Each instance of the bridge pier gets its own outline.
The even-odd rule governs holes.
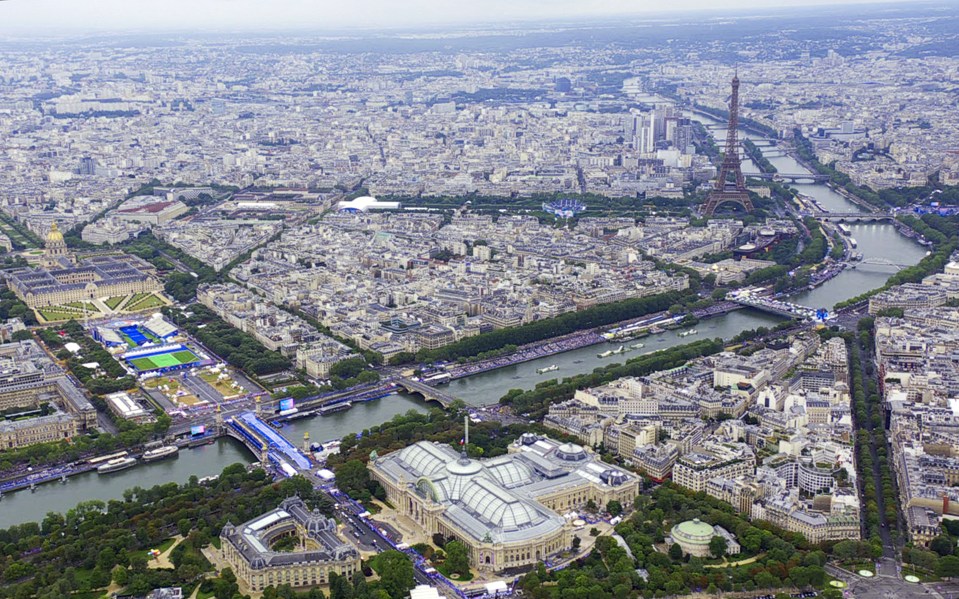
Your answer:
[[[900,264],[884,258],[873,257],[862,260],[853,264],[859,264],[883,266],[887,266],[895,268],[898,271],[908,267],[909,265]]]
[[[409,393],[413,393],[421,395],[427,402],[434,401],[440,403],[442,407],[448,408],[456,398],[449,394],[441,391],[421,381],[417,381],[404,377],[398,377],[395,381],[397,385]]]
[[[819,220],[830,222],[866,222],[889,221],[897,222],[893,216],[885,213],[847,213],[825,212],[821,212],[814,215]]]
[[[266,467],[273,463],[286,475],[291,475],[296,472],[302,472],[311,470],[311,463],[307,455],[300,451],[294,443],[273,429],[259,418],[252,412],[243,412],[230,419],[225,431],[230,436],[239,440],[255,455],[259,457],[261,463]]]
[[[812,180],[818,182],[828,181],[828,176],[811,173],[775,173],[767,173],[751,174],[747,177],[768,180],[781,180],[795,183],[798,180]]]
[[[780,316],[807,321],[815,320],[815,309],[804,306],[779,301],[757,296],[758,297],[731,297],[727,299],[740,305],[775,314]]]

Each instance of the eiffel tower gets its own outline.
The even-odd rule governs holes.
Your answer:
[[[739,80],[737,74],[732,80],[732,92],[729,109],[729,118],[724,158],[713,190],[709,192],[703,211],[704,215],[711,216],[721,204],[728,203],[739,204],[746,211],[751,213],[754,209],[745,185],[739,154],[738,129],[739,94]],[[734,175],[735,183],[729,181],[730,175]]]

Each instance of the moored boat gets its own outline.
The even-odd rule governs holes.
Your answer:
[[[317,411],[319,415],[323,416],[342,411],[350,409],[352,406],[352,402],[347,401],[339,403],[320,407]]]
[[[131,457],[120,457],[109,461],[101,465],[97,468],[97,473],[102,474],[111,473],[129,468],[135,465],[137,460]]]
[[[179,449],[177,446],[170,445],[172,446],[164,446],[144,452],[142,459],[146,462],[156,461],[179,454],[178,453]]]

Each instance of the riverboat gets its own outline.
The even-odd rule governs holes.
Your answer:
[[[105,474],[120,471],[131,467],[135,465],[137,461],[135,458],[129,457],[123,457],[119,458],[116,458],[105,463],[96,468],[99,474]]]
[[[322,406],[316,411],[322,416],[324,416],[338,412],[347,410],[352,407],[352,402],[348,401],[330,405]]]
[[[173,444],[168,446],[164,446],[144,452],[142,459],[146,462],[158,461],[178,454],[179,448]]]

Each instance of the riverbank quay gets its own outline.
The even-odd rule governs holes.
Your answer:
[[[512,354],[452,367],[447,370],[452,380],[494,370],[556,354],[606,342],[605,338],[595,331],[587,331],[570,334],[562,337],[537,342],[520,347]]]
[[[71,477],[89,472],[98,468],[109,458],[114,457],[128,456],[139,460],[143,454],[143,448],[139,447],[135,450],[122,450],[100,454],[92,454],[79,460],[63,464],[50,465],[45,467],[30,467],[21,474],[9,477],[0,482],[0,497],[4,493],[16,491],[29,488],[34,489],[39,485],[55,482],[66,483]],[[186,438],[168,441],[166,445],[173,445],[180,449],[189,448],[193,440]],[[211,433],[205,440],[212,442],[219,436]]]
[[[6,480],[0,483],[0,494],[30,488],[34,488],[38,485],[58,481],[62,483],[66,482],[69,477],[92,470],[97,466],[94,464],[86,464],[84,465],[65,465],[47,468],[30,472],[27,474],[14,479]]]

